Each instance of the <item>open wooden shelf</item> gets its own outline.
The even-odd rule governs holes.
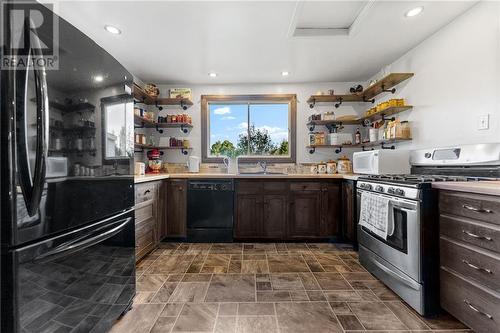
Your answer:
[[[309,153],[312,154],[314,153],[316,149],[335,149],[335,153],[340,153],[343,148],[363,148],[364,151],[366,147],[367,148],[371,148],[377,146],[381,146],[382,149],[395,149],[393,144],[403,142],[407,142],[412,140],[411,138],[405,139],[400,138],[398,139],[393,139],[383,140],[372,142],[367,142],[359,144],[343,145],[309,145],[305,148],[309,149]],[[387,145],[392,145],[389,147],[385,146]]]
[[[193,103],[190,99],[184,98],[176,98],[154,97],[149,95],[143,90],[139,86],[134,85],[133,93],[134,99],[141,103],[148,105],[174,105],[179,106],[185,110],[189,107],[193,105]]]
[[[134,148],[136,149],[140,149],[141,152],[145,150],[153,149],[164,150],[180,150],[183,155],[188,155],[189,151],[193,149],[192,147],[174,146],[157,146],[145,144],[134,143]]]
[[[354,94],[334,95],[313,95],[306,101],[312,109],[316,103],[335,103],[336,108],[337,107],[344,102],[369,102],[374,103],[374,98],[378,95],[393,89],[391,92],[395,92],[394,87],[400,83],[412,77],[415,73],[391,73],[364,90],[362,92]]]
[[[358,123],[363,123],[367,120],[371,122],[379,120],[385,117],[400,113],[402,112],[413,108],[414,107],[410,105],[406,105],[404,106],[394,107],[390,107],[372,114],[370,115],[364,116],[358,119]]]
[[[155,126],[155,122],[154,121],[147,118],[142,117],[134,114],[134,123],[136,126],[145,127],[151,127],[151,128]]]
[[[380,94],[385,90],[389,90],[404,81],[412,77],[415,73],[391,73],[377,82],[370,86],[361,93],[359,93],[367,99],[371,99]]]
[[[348,120],[344,121],[340,120],[313,120],[308,122],[307,124],[308,126],[317,125],[324,125],[322,126],[329,125],[354,125],[359,124],[359,120],[358,119],[354,119],[352,120]]]

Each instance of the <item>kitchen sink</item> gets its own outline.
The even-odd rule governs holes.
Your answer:
[[[287,175],[287,173],[281,172],[262,171],[256,171],[258,172],[239,172],[239,175]]]

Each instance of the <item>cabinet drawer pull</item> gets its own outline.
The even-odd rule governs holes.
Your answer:
[[[472,268],[479,271],[483,271],[489,274],[493,274],[493,272],[489,269],[484,268],[476,266],[477,265],[472,264],[466,260],[464,259],[463,258],[462,262],[471,268]]]
[[[468,235],[469,236],[474,238],[479,239],[490,241],[492,241],[492,238],[485,236],[481,236],[470,232],[465,230],[462,230],[463,233]]]
[[[462,207],[469,210],[480,213],[493,213],[493,211],[488,209],[479,208],[465,204],[463,204]]]
[[[145,195],[151,192],[149,189],[145,191],[144,194]]]
[[[490,314],[483,312],[479,310],[472,304],[468,301],[469,300],[464,299],[464,303],[471,309],[476,312],[486,317],[491,320],[493,318]]]

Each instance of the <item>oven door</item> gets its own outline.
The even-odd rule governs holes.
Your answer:
[[[395,274],[404,274],[410,277],[417,282],[421,282],[420,265],[420,221],[419,202],[415,201],[397,198],[380,194],[391,199],[390,209],[394,223],[394,231],[392,235],[384,239],[374,234],[364,227],[358,226],[359,243],[379,256],[401,271]],[[359,207],[361,207],[361,196],[362,190],[358,190],[357,198],[358,202],[358,219],[359,217]]]

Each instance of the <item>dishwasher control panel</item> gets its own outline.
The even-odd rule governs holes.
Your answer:
[[[232,181],[190,181],[189,184],[189,190],[202,191],[232,191],[234,190],[234,186]]]

